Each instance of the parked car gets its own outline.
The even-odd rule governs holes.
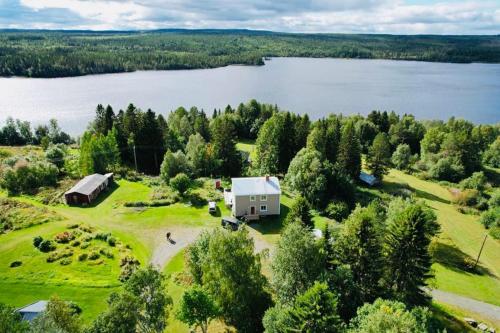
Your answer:
[[[208,204],[208,210],[210,214],[215,214],[217,210],[216,203],[215,201],[209,201]]]
[[[241,223],[239,220],[233,217],[224,217],[221,219],[221,223],[222,227],[233,230],[234,231],[238,230],[239,226]]]

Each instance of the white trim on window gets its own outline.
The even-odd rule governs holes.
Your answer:
[[[256,200],[256,196],[255,195],[251,195],[250,197],[250,201],[253,202],[257,201]]]
[[[267,201],[267,195],[261,195],[260,197],[260,201]]]
[[[260,212],[267,212],[267,205],[260,205]]]

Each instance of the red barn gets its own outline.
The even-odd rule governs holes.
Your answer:
[[[85,177],[69,190],[65,194],[65,200],[68,205],[87,205],[91,203],[104,189],[106,189],[113,180],[113,173],[109,173],[104,175],[99,174],[95,174],[91,175]]]

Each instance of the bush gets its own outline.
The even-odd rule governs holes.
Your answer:
[[[472,207],[477,205],[479,202],[481,198],[480,194],[477,190],[467,189],[457,193],[454,197],[454,202],[459,205],[464,206]]]
[[[11,263],[10,266],[12,268],[18,267],[22,265],[22,262],[20,261],[15,261]]]
[[[495,208],[500,207],[500,188],[498,188],[492,193],[491,197],[488,202],[489,208]]]
[[[189,189],[191,182],[190,178],[184,173],[178,173],[174,178],[170,179],[170,186],[180,194],[181,196]]]
[[[78,240],[76,240],[72,242],[71,245],[71,246],[76,247],[80,246],[81,244],[82,243]]]
[[[37,162],[29,163],[25,161],[16,163],[14,167],[6,169],[1,184],[10,194],[22,193],[26,193],[44,186],[55,186],[57,182],[58,168],[52,164],[47,162]]]
[[[79,255],[78,258],[79,261],[84,261],[88,258],[88,254],[87,253],[83,253]]]
[[[60,265],[67,265],[71,264],[72,261],[71,258],[65,258],[60,261]]]
[[[96,251],[93,251],[89,254],[88,259],[91,260],[96,260],[100,258],[100,254]]]
[[[115,237],[109,236],[111,237],[108,237],[107,241],[109,246],[113,247],[116,246],[117,241]]]
[[[487,179],[483,172],[482,171],[480,172],[474,172],[470,177],[465,179],[460,182],[460,187],[463,189],[473,189],[482,192],[485,188],[487,183]]]
[[[81,249],[85,249],[89,247],[90,245],[90,243],[88,242],[83,242],[80,247]]]
[[[38,247],[41,252],[48,252],[52,251],[56,249],[56,247],[52,242],[51,240],[43,240],[39,245],[39,247]]]
[[[97,233],[94,238],[98,240],[107,241],[108,237],[112,236],[111,235],[111,233]]]
[[[439,159],[430,169],[429,172],[430,177],[435,179],[456,182],[460,181],[465,175],[465,170],[463,165],[456,159],[448,157]]]
[[[107,249],[101,249],[100,248],[99,253],[110,259],[114,258],[113,252],[112,254],[111,252],[106,250]]]
[[[34,247],[39,248],[40,244],[42,243],[43,239],[41,236],[37,236],[33,238],[33,243]]]
[[[325,210],[325,212],[328,217],[333,219],[339,222],[348,217],[350,212],[349,206],[345,202],[339,201],[336,201],[329,203]]]
[[[495,227],[500,227],[500,208],[498,207],[494,209],[491,209],[481,214],[480,221],[487,229]]]
[[[66,250],[51,253],[49,256],[46,260],[46,261],[50,263],[58,260],[63,258],[67,258],[72,256],[73,254],[73,250],[69,249],[64,249]]]
[[[495,226],[495,227],[490,228],[490,232],[489,232],[491,236],[495,239],[500,239],[500,228],[499,226]]]
[[[73,233],[66,231],[65,231],[56,235],[54,240],[58,243],[60,243],[65,244],[74,239],[74,237]]]
[[[127,281],[130,277],[133,274],[140,264],[140,262],[135,258],[132,256],[128,255],[126,256],[121,258],[120,264],[121,270],[121,272],[119,278],[120,281],[123,282]]]

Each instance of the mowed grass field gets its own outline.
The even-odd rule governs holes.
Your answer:
[[[385,179],[385,187],[403,186],[408,185],[414,192],[417,197],[424,200],[434,211],[441,226],[441,233],[436,241],[437,251],[436,262],[433,266],[435,277],[430,283],[435,288],[454,293],[496,305],[500,305],[500,241],[488,237],[482,252],[479,263],[480,267],[480,273],[471,273],[464,270],[457,264],[467,258],[474,260],[478,255],[483,239],[487,232],[479,222],[479,216],[460,213],[451,201],[451,194],[449,190],[439,184],[423,180],[396,170],[391,170],[390,174]]]
[[[75,301],[83,308],[83,321],[89,322],[105,309],[107,296],[120,288],[119,275],[119,253],[115,253],[115,259],[104,258],[101,265],[92,265],[88,262],[80,263],[74,254],[71,265],[63,266],[58,262],[46,263],[47,254],[41,252],[33,246],[33,238],[38,235],[51,240],[56,234],[68,229],[68,225],[78,223],[88,225],[102,232],[109,232],[120,241],[130,247],[132,254],[144,265],[150,261],[153,251],[164,238],[166,231],[173,226],[184,226],[192,228],[217,226],[221,218],[209,215],[206,207],[196,207],[181,203],[169,206],[144,209],[122,207],[124,202],[133,201],[148,200],[152,189],[144,184],[120,180],[115,186],[102,196],[96,204],[90,207],[46,206],[51,210],[65,218],[65,219],[11,232],[0,236],[0,301],[15,306],[21,306],[42,299],[46,299],[55,294],[64,299]],[[42,205],[28,196],[14,198],[36,205]],[[14,261],[22,261],[22,266],[14,268],[8,267]]]

